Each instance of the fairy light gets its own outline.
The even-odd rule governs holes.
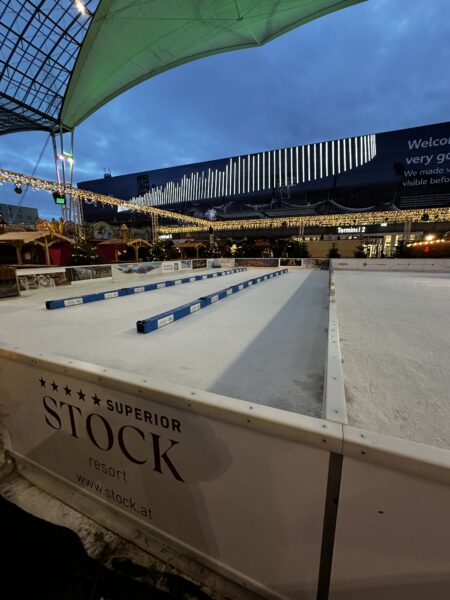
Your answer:
[[[0,169],[0,180],[10,182],[17,186],[26,185],[38,190],[45,190],[51,192],[57,192],[62,195],[67,194],[79,200],[89,200],[103,204],[114,206],[126,207],[126,209],[149,214],[153,214],[164,217],[187,223],[191,223],[208,229],[210,225],[210,221],[170,211],[132,202],[126,202],[111,196],[107,196],[86,190],[75,188],[67,184],[58,183],[10,171],[4,169]]]
[[[212,226],[215,231],[253,230],[307,227],[340,227],[376,225],[380,226],[380,223],[395,224],[410,222],[422,222],[423,210],[413,209],[412,210],[371,212],[352,214],[317,215],[305,216],[237,220],[208,222],[208,226]],[[439,208],[427,209],[429,217],[429,222],[450,222],[450,207]],[[184,233],[205,231],[203,228],[186,225],[179,227],[164,226],[160,228],[165,233]]]
[[[188,224],[179,227],[171,226],[160,226],[158,230],[162,233],[183,233],[208,231],[211,226],[216,231],[225,231],[290,228],[307,227],[336,227],[389,224],[395,224],[409,222],[423,222],[424,209],[415,209],[395,211],[369,212],[353,214],[318,215],[224,221],[211,221],[145,205],[132,202],[126,202],[120,199],[73,187],[69,185],[45,180],[11,171],[0,169],[0,181],[10,182],[17,186],[28,186],[35,189],[69,195],[80,200],[88,200],[112,206],[124,207],[128,210],[155,215]],[[427,222],[450,222],[450,207],[426,209]]]

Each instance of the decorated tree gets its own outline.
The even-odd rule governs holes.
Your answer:
[[[148,256],[150,261],[164,261],[168,259],[168,254],[165,245],[164,241],[158,238],[154,240],[151,246],[148,250]]]
[[[288,242],[286,248],[287,254],[289,258],[309,258],[310,255],[307,244],[304,241],[292,240]]]
[[[354,252],[354,257],[357,258],[367,258],[367,256],[364,247],[361,242],[361,244],[358,246],[357,246]]]
[[[331,246],[327,255],[328,258],[340,258],[341,256],[341,255],[335,243],[333,242],[332,246]]]
[[[84,265],[100,264],[103,262],[102,258],[99,254],[97,248],[87,240],[86,230],[82,227],[76,235],[71,255],[69,259],[68,264],[73,266]]]
[[[213,240],[209,243],[209,245],[205,250],[205,254],[204,252],[205,257],[210,258],[220,257],[222,253],[220,248],[217,242]]]

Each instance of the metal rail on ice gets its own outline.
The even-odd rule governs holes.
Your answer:
[[[248,270],[245,268],[237,268],[228,270],[205,274],[181,278],[173,280],[168,280],[142,285],[134,286],[112,290],[105,292],[101,292],[63,299],[46,301],[46,308],[50,310],[93,302],[145,292],[172,286],[189,283],[205,279],[208,279],[240,272]]]
[[[173,322],[196,312],[212,304],[244,289],[250,287],[268,279],[287,273],[289,269],[284,269],[245,281],[200,298],[171,310],[156,315],[143,320],[137,321],[136,325],[138,333],[148,333],[161,328]]]

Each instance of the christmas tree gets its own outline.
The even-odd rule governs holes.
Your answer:
[[[330,258],[340,258],[341,256],[341,255],[335,243],[333,241],[333,243],[329,250],[327,257]]]
[[[363,245],[361,242],[361,244],[357,246],[354,252],[354,257],[357,258],[366,258],[367,256]]]
[[[82,228],[76,235],[71,255],[69,259],[69,265],[75,266],[82,265],[101,264],[103,261],[95,246],[89,243],[86,236],[86,230]]]
[[[221,255],[221,251],[219,246],[217,242],[213,240],[206,249],[205,252],[205,257],[211,258],[220,257]]]
[[[290,240],[287,244],[286,248],[287,250],[287,254],[289,258],[309,258],[310,255],[307,244],[303,241],[295,240]]]
[[[148,252],[149,260],[152,261],[164,261],[168,259],[168,256],[164,241],[158,238],[154,240]]]

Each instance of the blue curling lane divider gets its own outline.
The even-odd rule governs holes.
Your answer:
[[[120,297],[145,292],[172,286],[189,283],[205,279],[209,279],[245,271],[248,268],[237,268],[228,270],[205,274],[181,278],[176,280],[170,280],[138,286],[123,288],[106,292],[95,293],[63,299],[46,301],[46,308],[50,310],[67,307]]]
[[[285,269],[248,280],[221,290],[212,294],[199,298],[196,300],[173,309],[148,318],[143,320],[137,321],[136,325],[138,333],[149,333],[200,310],[246,288],[251,287],[261,282],[278,276],[287,273],[289,269]]]

